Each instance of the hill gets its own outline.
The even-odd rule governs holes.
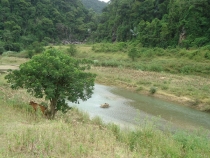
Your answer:
[[[118,41],[132,41],[140,44],[145,47],[163,47],[163,48],[180,46],[188,49],[190,47],[200,47],[206,45],[210,43],[210,20],[210,12],[208,11],[210,8],[210,0],[190,0],[186,1],[178,0],[139,0],[135,1],[131,0],[111,0],[109,4],[104,10],[101,17],[97,32],[95,35],[95,39],[99,41],[107,41],[111,42]]]
[[[89,12],[83,5],[80,0],[73,0],[75,1],[67,0],[46,0],[40,1],[36,0],[32,1],[24,0],[12,0],[14,1],[6,0],[2,0],[0,3],[0,54],[4,51],[19,51],[27,48],[35,42],[42,42],[42,44],[54,43],[59,42],[62,40],[75,41],[83,41],[88,35],[88,29],[92,29],[94,25],[92,21],[92,14],[89,14]]]

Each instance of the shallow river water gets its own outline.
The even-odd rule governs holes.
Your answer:
[[[80,104],[75,104],[74,106],[83,111],[88,113],[91,118],[98,116],[106,123],[111,122],[118,124],[122,127],[127,127],[131,128],[136,127],[141,127],[149,124],[153,124],[162,129],[168,129],[172,130],[181,129],[192,130],[202,128],[206,129],[210,131],[210,114],[202,112],[183,106],[169,102],[165,101],[152,97],[142,95],[122,89],[96,84],[95,86],[94,93],[91,98],[84,102],[80,100]],[[107,103],[111,106],[106,109],[100,108],[100,104]],[[72,107],[72,102],[68,104]]]

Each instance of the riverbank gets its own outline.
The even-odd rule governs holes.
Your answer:
[[[209,71],[207,71],[209,64],[208,59],[200,60],[205,54],[205,50],[203,48],[196,50],[172,49],[167,50],[159,49],[155,49],[139,48],[145,55],[135,59],[135,61],[131,61],[126,52],[128,48],[119,49],[119,44],[102,44],[100,45],[77,45],[77,51],[74,57],[79,59],[84,58],[94,60],[94,65],[90,71],[97,74],[96,82],[104,84],[117,86],[146,95],[151,95],[158,98],[177,103],[202,111],[209,112],[210,110],[210,99],[209,95],[210,91],[210,80],[206,76]],[[23,58],[7,57],[6,55],[1,57],[0,65],[4,66],[16,66],[28,60]],[[188,71],[193,73],[185,73],[178,73],[178,67],[180,71],[187,67],[179,65],[184,65],[185,62],[189,68],[198,66],[200,75],[196,75],[195,69]],[[53,46],[58,49],[68,54],[68,46]],[[192,58],[191,57],[195,51],[201,52],[198,61],[198,55]],[[163,67],[168,70],[170,69],[170,72],[161,71],[164,70],[158,68]],[[146,55],[144,51],[152,53],[152,56]],[[50,49],[52,47],[46,47],[46,49]],[[157,55],[162,52],[161,56]],[[182,57],[182,61],[178,59]],[[149,67],[146,70],[145,66]],[[5,69],[1,71],[5,71]]]
[[[210,108],[208,104],[209,101],[207,95],[209,94],[203,92],[199,87],[210,84],[210,82],[207,78],[196,76],[190,76],[178,75],[163,73],[152,72],[136,70],[127,69],[121,68],[99,67],[92,67],[93,68],[89,71],[97,74],[96,82],[110,86],[115,86],[128,89],[128,90],[137,92],[138,93],[151,96],[170,101],[194,108],[201,111],[206,111]],[[191,97],[193,92],[193,97],[196,93],[199,98],[199,92],[201,96],[206,95],[205,99],[201,100]],[[151,94],[150,89],[155,87],[156,91],[154,94]],[[193,88],[189,93],[189,87]]]
[[[208,137],[208,133],[202,130],[198,130],[191,132],[182,131],[174,133],[158,130],[156,126],[155,122],[147,122],[144,126],[140,126],[134,131],[121,130],[119,126],[112,124],[104,124],[101,119],[97,117],[90,120],[88,114],[81,112],[74,108],[65,114],[57,112],[55,120],[47,120],[38,113],[34,115],[33,111],[28,104],[28,100],[35,99],[27,94],[25,90],[11,90],[1,74],[0,77],[0,103],[1,107],[0,114],[0,157],[19,157],[23,158],[30,157],[65,157],[71,158],[79,157],[94,158],[104,157],[102,158],[118,157],[122,158],[157,157],[172,157],[176,158],[185,157],[208,157],[210,153],[210,143]]]
[[[87,45],[77,45],[78,53],[74,56],[77,58],[84,58],[94,60],[94,66],[90,71],[97,74],[97,82],[109,85],[113,85],[128,89],[146,95],[151,95],[158,98],[177,103],[202,111],[209,112],[210,110],[210,100],[209,96],[210,90],[210,81],[208,78],[210,64],[207,58],[205,58],[205,54],[209,51],[204,48],[201,48],[189,50],[178,48],[172,49],[150,48],[137,47],[138,53],[133,62],[129,57],[128,54],[129,49],[135,46],[125,43],[107,44],[101,43],[103,44]],[[59,49],[66,50],[65,46]]]
[[[0,114],[0,157],[65,157],[92,157],[124,157],[128,158],[151,157],[172,157],[176,158],[183,157],[208,157],[210,149],[208,134],[201,130],[197,130],[189,133],[185,131],[181,131],[176,133],[164,132],[157,129],[154,123],[149,123],[149,122],[135,131],[125,131],[120,129],[119,126],[112,124],[105,125],[99,118],[94,118],[90,120],[87,114],[74,109],[65,114],[57,113],[55,120],[47,120],[38,114],[34,114],[32,109],[30,109],[28,103],[30,100],[34,100],[39,103],[42,101],[32,97],[24,89],[16,90],[10,89],[4,77],[5,74],[0,74],[0,103],[1,107]],[[127,82],[119,75],[119,83],[112,80],[111,76],[107,76],[106,71],[110,71],[115,74],[119,71],[119,74],[127,74],[125,70],[121,71],[118,69],[110,69],[102,67],[95,67],[91,70],[102,74],[97,76],[97,82],[103,82],[107,84],[117,85],[116,83],[120,84],[128,88],[133,87],[135,91],[136,86],[130,86],[131,81]],[[12,64],[18,65],[24,61],[15,58],[11,58],[15,62]],[[9,58],[4,58],[4,65],[11,63]],[[126,86],[126,83],[130,83]]]

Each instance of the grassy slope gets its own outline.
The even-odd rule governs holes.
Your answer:
[[[164,56],[142,57],[136,58],[134,62],[131,61],[125,52],[121,51],[115,52],[97,52],[92,50],[92,46],[84,45],[79,45],[78,48],[77,58],[86,58],[94,60],[97,60],[96,67],[91,68],[91,72],[98,74],[97,81],[106,84],[111,84],[119,86],[145,94],[149,94],[150,89],[154,87],[157,89],[157,93],[155,93],[155,96],[169,100],[181,103],[203,111],[210,109],[210,98],[208,97],[210,92],[210,80],[206,76],[210,71],[205,70],[210,66],[209,61],[205,59],[196,58],[201,59],[197,61],[187,58],[186,55],[182,57],[173,56],[169,56],[163,55]],[[185,70],[185,67],[188,63],[190,68],[194,65],[196,67],[200,67],[199,71],[201,75],[197,75],[197,69],[192,73]],[[184,52],[181,50],[178,54],[193,54],[193,51],[188,51]],[[132,67],[131,70],[127,68]],[[168,52],[169,55],[172,52]],[[182,69],[183,73],[180,73]],[[146,69],[142,71],[143,68]]]
[[[75,109],[64,115],[59,113],[58,114],[55,120],[51,121],[44,119],[40,114],[34,115],[32,110],[27,103],[30,99],[34,99],[27,94],[24,90],[15,91],[10,89],[8,85],[3,78],[2,74],[0,77],[0,104],[1,108],[0,113],[0,157],[69,157],[108,157],[133,157],[134,152],[129,151],[128,145],[127,145],[116,140],[115,135],[111,131],[104,128],[99,119],[91,122],[87,114],[80,113]]]
[[[192,133],[181,132],[173,134],[167,132],[165,133],[156,129],[154,124],[150,123],[134,132],[135,131],[121,131],[117,125],[103,125],[100,119],[96,118],[91,122],[86,114],[79,112],[75,109],[66,114],[67,115],[58,114],[55,120],[51,121],[46,120],[40,116],[34,115],[28,107],[28,101],[36,99],[30,96],[23,90],[14,91],[9,88],[9,86],[4,79],[4,74],[0,76],[0,104],[1,108],[0,115],[0,157],[82,157],[149,157],[208,157],[210,154],[210,142],[205,133],[205,131],[199,131]],[[97,71],[101,73],[99,76],[98,80],[107,83],[106,79],[111,82],[113,75],[105,71],[110,71],[114,74],[119,73],[118,80],[116,83],[129,87],[133,84],[135,89],[135,82],[131,79],[127,80],[128,78],[124,75],[119,75],[129,73],[131,72],[125,72],[126,69],[118,68],[113,69],[96,67],[95,73]],[[11,58],[15,64],[21,63],[18,58]],[[6,58],[7,63],[10,63],[10,58]],[[132,70],[134,74],[138,73],[134,70]],[[35,100],[40,103],[43,100]],[[150,74],[147,77],[151,76],[150,72],[146,72]]]
[[[55,120],[47,120],[42,117],[42,115],[33,113],[25,101],[28,97],[25,91],[11,91],[5,81],[1,78],[0,88],[5,90],[1,91],[0,104],[1,108],[0,115],[0,157],[49,157],[81,157],[100,158],[104,157],[111,158],[148,157],[173,157],[177,158],[184,157],[208,157],[210,153],[210,142],[204,131],[198,131],[194,133],[179,132],[179,133],[172,134],[168,132],[163,132],[155,128],[155,124],[151,122],[135,131],[123,131],[117,126],[112,124],[104,125],[98,117],[90,120],[88,115],[80,112],[76,109],[74,109],[65,114],[58,113]],[[16,97],[12,97],[15,93]]]

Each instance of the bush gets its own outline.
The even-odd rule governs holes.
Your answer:
[[[34,51],[32,50],[28,50],[28,57],[31,59],[34,54]]]
[[[136,48],[137,47],[134,47],[130,49],[128,53],[128,55],[132,60],[133,62],[134,60],[138,55],[138,52]]]
[[[127,48],[127,44],[124,42],[121,42],[117,43],[118,52],[119,51],[125,51],[123,50]]]
[[[44,37],[43,42],[43,43],[46,47],[51,41],[52,40],[48,37]]]
[[[152,94],[155,94],[157,90],[156,87],[151,87],[149,91],[151,95]]]
[[[77,54],[77,50],[75,45],[71,44],[69,48],[68,47],[67,51],[71,56],[75,56]]]
[[[207,46],[204,46],[200,49],[205,50],[209,50],[210,52],[210,45],[205,45]]]
[[[34,53],[40,53],[44,51],[45,50],[42,43],[41,43],[37,41],[36,41],[32,43],[32,49],[34,49]]]
[[[209,59],[210,61],[210,51],[207,51],[204,56],[204,58]]]
[[[153,50],[157,56],[164,56],[165,54],[165,50],[162,48],[155,47]]]
[[[196,38],[193,43],[193,45],[198,45],[196,46],[200,47],[207,43],[208,42],[208,38],[206,37],[198,37],[200,38]]]
[[[0,46],[0,55],[3,54],[3,53],[5,50],[3,46]]]
[[[12,51],[20,52],[19,51],[21,50],[21,46],[20,43],[13,43],[13,47]]]
[[[18,43],[5,43],[4,48],[4,49],[8,51],[12,51],[19,52],[21,49],[21,45]]]

